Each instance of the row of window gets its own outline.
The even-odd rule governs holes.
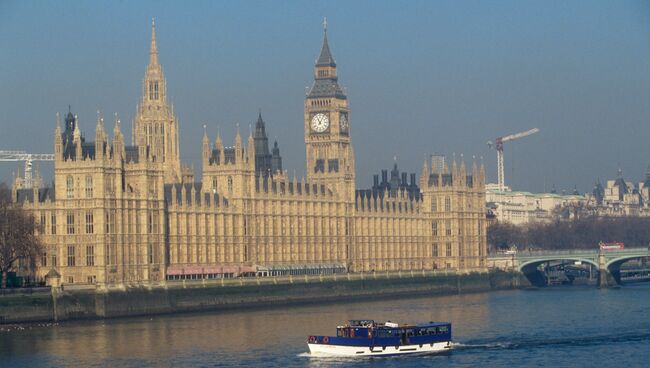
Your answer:
[[[441,252],[439,252],[439,244],[437,243],[433,243],[432,248],[432,257],[437,257],[441,256]],[[447,257],[451,257],[452,255],[452,243],[450,242],[446,242],[445,245],[445,256]]]
[[[96,276],[94,275],[90,275],[92,276],[87,276],[87,283],[90,284],[95,284],[96,282]],[[65,282],[69,284],[71,284],[75,283],[75,281],[74,276],[68,276],[65,278]]]
[[[445,235],[450,236],[452,235],[452,225],[451,220],[446,220],[445,223]],[[438,221],[433,221],[432,224],[432,234],[433,236],[437,236],[440,234],[439,231]]]
[[[432,234],[433,236],[437,236],[441,234],[438,224],[440,222],[436,221],[432,221]],[[451,220],[446,220],[445,223],[445,235],[447,236],[451,236],[452,234],[452,225]],[[478,235],[482,235],[482,224],[478,224]],[[458,231],[458,235],[461,235],[462,230],[459,226]]]
[[[66,198],[70,199],[74,198],[74,178],[72,175],[68,175],[66,179]],[[85,185],[84,192],[86,198],[93,198],[93,180],[92,176],[85,176]]]
[[[439,211],[438,204],[438,198],[434,195],[431,200],[431,206],[432,212],[437,212]],[[447,212],[451,211],[451,200],[450,196],[446,196],[444,200],[444,211]]]
[[[148,233],[156,234],[159,230],[158,221],[159,223],[159,214],[156,212],[150,212],[148,215]],[[92,234],[95,232],[94,223],[94,215],[93,211],[87,211],[85,214],[85,234]],[[112,234],[115,230],[115,213],[111,211],[106,211],[105,228],[107,234]],[[74,235],[76,231],[75,222],[75,212],[68,212],[66,216],[66,233],[70,235]],[[51,234],[56,236],[56,216],[52,214],[51,223]],[[41,223],[45,224],[45,215],[41,215]],[[129,220],[129,230],[131,227],[131,223]],[[139,233],[139,226],[137,226],[138,230]]]
[[[229,193],[232,193],[233,189],[233,180],[232,176],[228,176],[227,181],[227,189]],[[218,189],[218,181],[216,177],[213,177],[212,180],[212,188],[215,193]]]
[[[85,246],[85,258],[78,258],[77,246],[73,245],[68,245],[66,248],[66,265],[70,267],[77,266],[95,266],[95,249],[93,245],[89,245]],[[117,248],[115,244],[108,246],[107,261],[108,264],[117,264]],[[149,244],[147,252],[147,261],[149,264],[153,264],[157,258],[157,253],[156,248],[153,244]],[[43,253],[41,257],[41,266],[45,268],[48,266],[48,253]],[[51,266],[53,267],[57,267],[57,257],[55,253],[50,256]],[[79,261],[85,259],[85,263]]]
[[[435,195],[431,199],[431,208],[432,212],[438,212],[442,210],[441,206],[439,206],[438,199]],[[450,196],[446,196],[444,199],[444,212],[450,212],[452,209],[452,204]],[[468,199],[467,204],[468,209],[472,209],[472,201]]]

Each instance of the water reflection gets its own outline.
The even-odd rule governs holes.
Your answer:
[[[79,363],[105,362],[115,357],[126,359],[148,359],[152,357],[163,360],[167,357],[190,354],[213,353],[221,355],[238,355],[252,352],[264,353],[290,348],[298,353],[308,350],[305,343],[307,335],[318,334],[333,334],[336,326],[349,319],[375,319],[379,321],[419,322],[428,321],[453,321],[455,332],[468,328],[481,329],[488,317],[487,293],[426,298],[395,298],[352,303],[334,303],[241,311],[236,311],[85,322],[67,322],[47,327],[31,326],[23,331],[0,332],[0,355],[17,357],[33,355],[35,351],[42,355],[51,357],[58,361],[75,361]]]
[[[537,291],[501,291],[492,293],[419,298],[400,297],[362,302],[297,306],[280,308],[84,322],[71,322],[45,326],[34,325],[10,329],[0,328],[0,361],[2,366],[115,366],[124,367],[161,366],[270,366],[293,367],[350,366],[350,360],[315,359],[307,355],[306,337],[315,334],[333,334],[337,325],[349,319],[391,320],[400,322],[451,321],[457,348],[448,356],[401,357],[372,360],[354,360],[354,366],[395,367],[436,365],[455,366],[569,366],[579,360],[583,366],[615,365],[634,366],[639,360],[650,361],[647,345],[650,341],[650,284],[612,290],[600,290],[590,287],[551,288]]]
[[[333,334],[336,326],[349,319],[371,318],[380,321],[418,322],[429,321],[453,321],[455,330],[480,328],[488,318],[486,298],[488,294],[473,294],[425,298],[403,298],[399,297],[358,303],[332,303],[319,305],[297,306],[240,311],[221,312],[86,322],[66,322],[48,327],[32,326],[23,331],[0,332],[1,354],[11,356],[29,355],[36,351],[64,359],[79,359],[83,361],[106,360],[116,356],[139,358],[172,356],[190,351],[216,351],[227,354],[239,354],[255,351],[271,351],[290,347],[297,351],[306,350],[305,340],[308,335],[319,334]]]

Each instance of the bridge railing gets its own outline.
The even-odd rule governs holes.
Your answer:
[[[581,249],[559,250],[519,250],[515,253],[490,253],[488,257],[513,257],[544,256],[554,256],[556,255],[561,256],[565,255],[584,256],[592,256],[597,255],[602,252],[603,254],[612,256],[645,253],[650,254],[650,249],[646,247],[640,247],[636,248],[627,248],[620,250],[601,250],[597,248],[595,249]]]

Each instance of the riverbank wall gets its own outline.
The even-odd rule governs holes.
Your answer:
[[[113,288],[81,287],[68,285],[63,288],[48,288],[4,291],[0,292],[0,324],[39,322],[50,322],[81,319],[94,319],[219,310],[275,307],[289,304],[320,303],[387,298],[399,296],[440,295],[481,292],[492,290],[526,287],[525,278],[521,274],[498,271],[460,274],[442,271],[411,271],[405,272],[322,275],[252,278],[171,281],[158,285],[136,286]]]

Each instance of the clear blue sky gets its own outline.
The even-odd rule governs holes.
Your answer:
[[[350,122],[357,163],[357,181],[363,188],[372,184],[372,174],[391,166],[396,155],[401,169],[419,172],[425,156],[435,151],[467,159],[484,156],[490,180],[495,180],[495,153],[484,144],[497,136],[538,127],[541,133],[506,146],[506,182],[521,190],[540,191],[549,188],[591,190],[595,178],[613,178],[620,166],[626,179],[640,182],[650,161],[650,1],[285,1],[215,2],[119,1],[0,1],[0,149],[22,149],[34,152],[52,152],[56,111],[65,112],[69,103],[78,115],[85,135],[93,140],[97,109],[108,119],[118,111],[128,140],[148,56],[151,16],[156,18],[158,45],[171,96],[181,125],[181,154],[200,171],[200,141],[205,123],[213,141],[218,125],[225,142],[233,142],[237,122],[245,135],[261,107],[271,138],[277,137],[288,173],[304,174],[303,105],[305,87],[312,84],[313,64],[322,42],[322,17],[328,16],[330,46],[338,64],[341,84],[347,88],[352,110]],[[0,181],[9,181],[18,164],[0,163]]]

